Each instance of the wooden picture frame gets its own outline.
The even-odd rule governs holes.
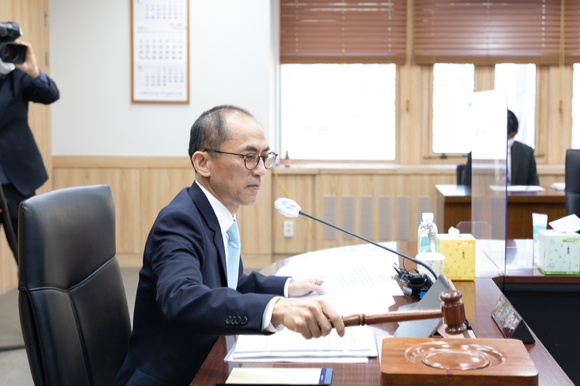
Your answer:
[[[132,103],[166,103],[189,104],[189,0],[130,0],[131,8],[131,97]]]

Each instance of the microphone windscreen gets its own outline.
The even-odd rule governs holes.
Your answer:
[[[287,198],[280,198],[275,201],[275,207],[280,214],[287,217],[298,217],[301,209],[296,202]]]

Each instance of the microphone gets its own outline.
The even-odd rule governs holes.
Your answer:
[[[287,198],[280,198],[275,201],[275,207],[279,213],[286,217],[297,217],[300,215],[310,218],[326,225],[350,235],[371,244],[395,254],[424,267],[431,273],[436,280],[439,278],[433,269],[423,262],[396,251],[370,240],[344,229],[322,220],[302,212],[300,206],[295,202]]]

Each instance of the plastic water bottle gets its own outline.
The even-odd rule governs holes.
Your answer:
[[[434,252],[434,253],[438,252],[438,248],[437,235],[438,232],[437,227],[433,221],[434,216],[433,213],[422,213],[422,221],[418,229],[418,253]]]

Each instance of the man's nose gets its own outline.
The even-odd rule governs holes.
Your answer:
[[[257,166],[252,170],[253,174],[263,176],[266,174],[267,170],[265,167],[265,161],[261,158],[260,158]]]

